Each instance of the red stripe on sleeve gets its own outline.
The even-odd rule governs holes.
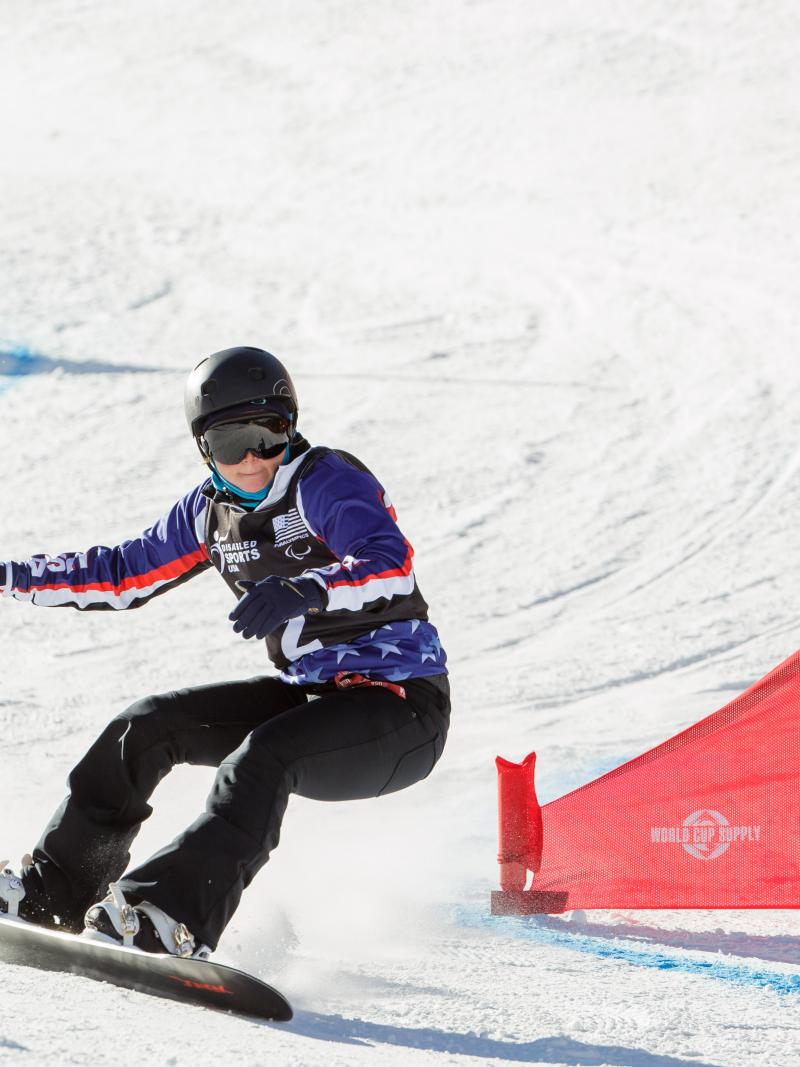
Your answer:
[[[23,592],[30,593],[67,589],[78,594],[93,591],[110,592],[117,596],[132,588],[143,589],[159,581],[175,580],[200,563],[208,560],[208,554],[204,545],[196,551],[186,555],[143,574],[132,576],[117,584],[110,582],[96,582],[83,585],[73,585],[67,582],[62,582],[45,585],[35,585]]]

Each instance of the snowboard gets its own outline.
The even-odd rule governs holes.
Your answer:
[[[146,953],[139,950],[40,927],[17,918],[0,915],[0,961],[50,971],[65,972],[110,983],[144,993],[251,1017],[284,1022],[292,1019],[292,1007],[280,992],[245,972],[215,962]]]

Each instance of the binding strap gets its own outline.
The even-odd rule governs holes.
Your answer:
[[[406,692],[404,687],[384,680],[372,679],[361,674],[342,671],[334,675],[334,681],[337,688],[361,687],[374,686],[388,689],[403,699],[406,699]]]

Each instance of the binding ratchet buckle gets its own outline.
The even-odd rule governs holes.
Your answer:
[[[195,948],[195,940],[184,923],[177,923],[174,928],[172,934],[176,950],[176,954],[180,957],[188,957],[193,955]]]

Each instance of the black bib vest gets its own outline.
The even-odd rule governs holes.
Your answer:
[[[295,578],[308,569],[324,568],[340,562],[330,549],[307,528],[297,508],[297,487],[301,479],[320,458],[335,450],[316,446],[308,450],[295,471],[284,495],[272,505],[250,512],[240,509],[229,494],[218,492],[211,487],[203,491],[209,499],[205,531],[205,545],[211,561],[238,599],[244,594],[235,583],[243,580],[258,581],[270,575]],[[393,621],[418,619],[427,621],[427,605],[415,583],[411,594],[371,600],[360,610],[340,610],[291,620],[269,635],[266,640],[268,656],[280,670],[301,656],[325,646],[343,644]],[[369,473],[368,468],[353,456],[336,450],[335,454],[359,470]]]

